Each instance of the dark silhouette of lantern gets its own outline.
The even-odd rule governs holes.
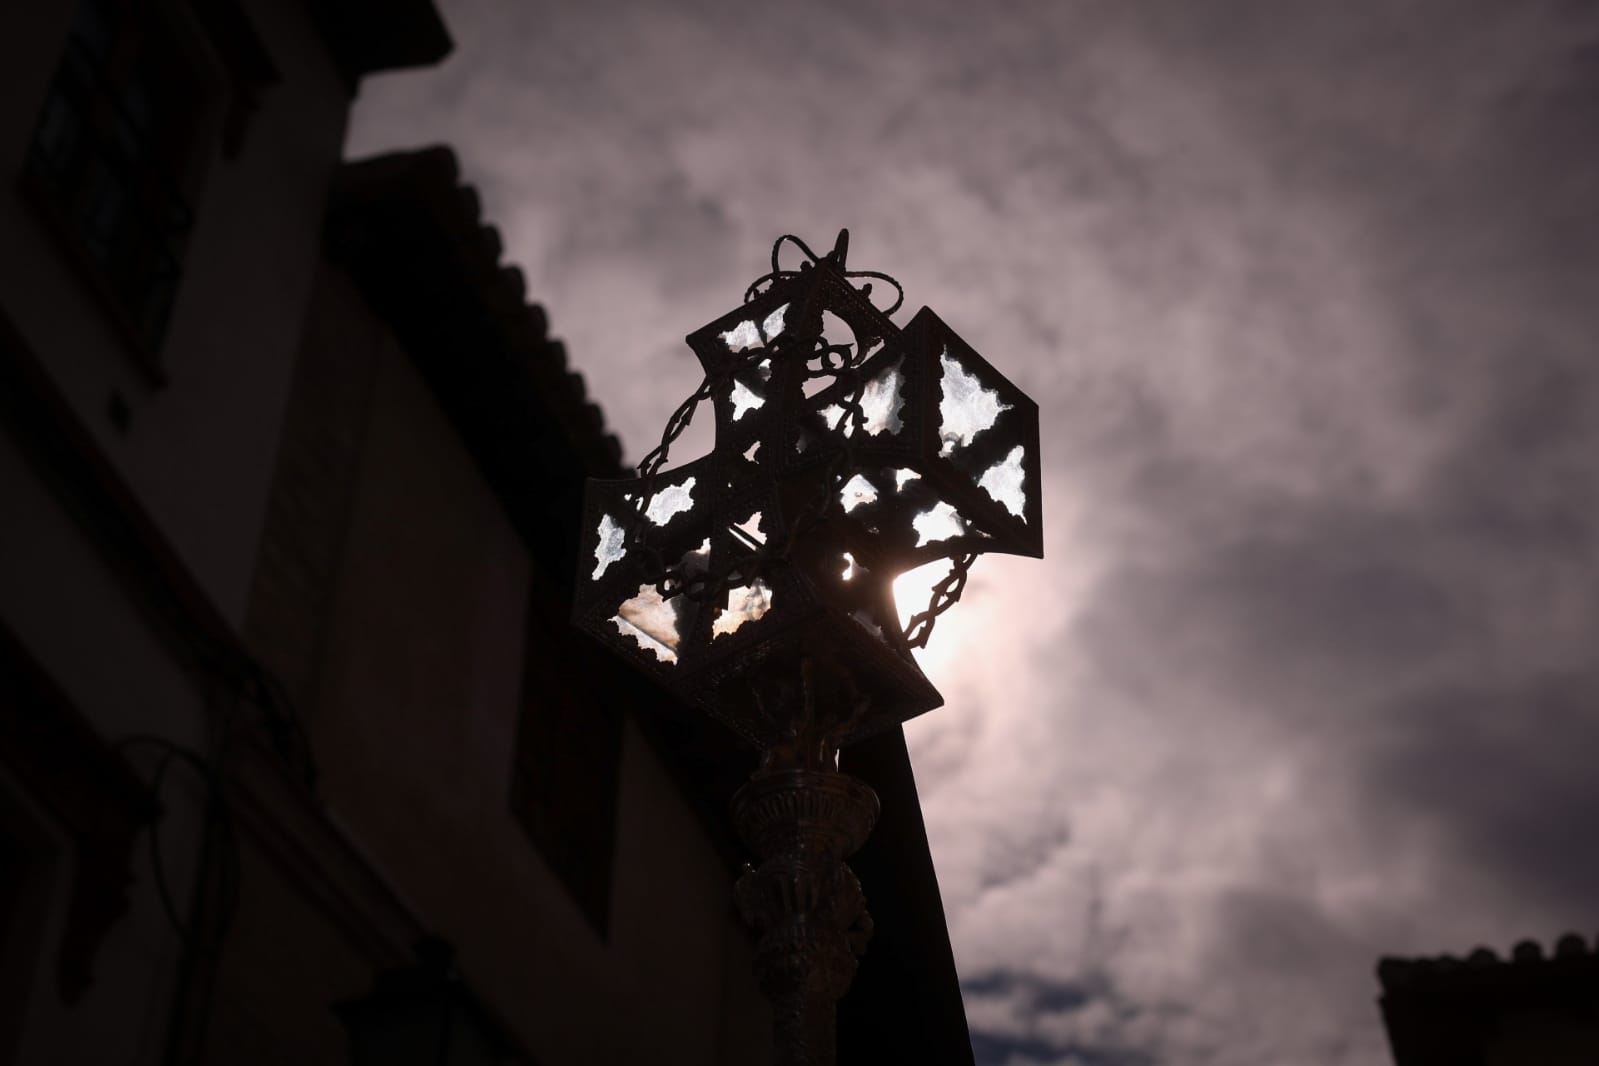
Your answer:
[[[797,658],[823,664],[835,708],[827,746],[848,744],[941,704],[942,699],[918,668],[909,649],[925,641],[934,618],[958,597],[968,567],[979,552],[1042,556],[1037,406],[925,307],[902,329],[871,300],[873,282],[899,285],[882,274],[846,270],[847,230],[831,253],[818,259],[796,238],[783,238],[773,250],[773,270],[749,288],[744,305],[687,336],[707,375],[632,481],[590,481],[586,497],[575,622],[620,654],[766,751],[793,742],[794,724],[762,698],[762,686],[794,678]],[[955,564],[926,609],[902,628],[893,598],[892,580],[913,567],[945,557]],[[710,454],[672,470],[663,469],[671,443],[704,400],[715,407],[715,447]],[[790,240],[808,256],[798,270],[779,269],[778,254]]]
[[[869,786],[836,770],[837,750],[942,703],[911,655],[964,588],[967,570],[980,552],[1042,556],[1037,407],[925,307],[902,330],[890,320],[904,296],[892,277],[846,268],[848,234],[842,231],[831,254],[817,258],[798,238],[782,237],[773,248],[772,270],[748,288],[743,305],[686,338],[706,371],[700,388],[676,410],[635,480],[588,482],[574,620],[593,636],[738,732],[762,752],[761,768],[732,799],[733,822],[759,861],[735,885],[735,902],[756,934],[755,978],[773,1007],[776,1066],[832,1066],[836,1000],[846,992],[873,928],[863,890],[844,860],[867,839],[879,811]],[[892,581],[909,569],[944,558],[952,562],[926,607],[901,626]],[[710,455],[667,470],[668,452],[701,402],[714,405],[716,442]],[[790,241],[807,256],[797,271],[781,269],[778,256]],[[879,282],[901,294],[886,310],[870,299]]]

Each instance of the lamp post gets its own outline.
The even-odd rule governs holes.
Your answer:
[[[1037,406],[924,306],[902,330],[891,321],[904,293],[888,275],[847,268],[848,233],[842,230],[833,251],[818,257],[794,236],[778,239],[769,272],[748,288],[743,305],[687,337],[706,374],[698,390],[676,410],[634,479],[587,483],[574,623],[738,734],[761,752],[760,768],[732,800],[734,825],[759,860],[735,885],[738,908],[756,933],[756,977],[775,1010],[775,1057],[780,1066],[827,1066],[835,1061],[834,1014],[872,930],[861,886],[843,861],[868,837],[879,808],[871,788],[837,771],[837,751],[943,703],[918,667],[911,649],[925,644],[935,619],[959,597],[975,556],[988,551],[1042,557]],[[942,558],[953,564],[924,609],[901,626],[891,584],[904,571]],[[701,458],[668,470],[669,450],[702,402],[715,410],[715,446]],[[798,269],[782,269],[779,256],[790,242],[805,256]],[[873,302],[873,287],[892,288],[899,297],[885,309]]]

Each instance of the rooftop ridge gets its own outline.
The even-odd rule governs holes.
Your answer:
[[[1391,992],[1450,979],[1457,975],[1476,975],[1491,972],[1516,972],[1545,968],[1549,965],[1578,966],[1599,972],[1599,936],[1591,944],[1582,934],[1567,932],[1556,939],[1552,951],[1546,955],[1542,944],[1532,939],[1524,939],[1515,943],[1507,957],[1502,957],[1490,947],[1479,945],[1462,958],[1451,954],[1411,958],[1384,956],[1378,961],[1377,974],[1384,991]]]
[[[585,472],[592,476],[623,476],[631,472],[623,467],[621,441],[607,429],[602,408],[590,399],[583,374],[570,368],[564,342],[549,337],[549,318],[544,306],[528,300],[525,274],[518,265],[500,262],[505,248],[498,228],[483,220],[481,196],[476,187],[463,181],[457,155],[449,146],[437,145],[346,162],[336,178],[327,236],[337,259],[359,276],[371,274],[374,254],[421,250],[418,243],[380,224],[403,214],[410,223],[425,222],[442,247],[428,250],[447,253],[454,276],[464,282],[486,316],[501,356],[521,365],[539,386],[539,392],[584,459]]]

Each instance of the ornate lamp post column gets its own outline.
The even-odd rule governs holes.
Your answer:
[[[843,861],[864,842],[878,814],[877,796],[866,785],[837,771],[837,750],[943,703],[910,654],[925,643],[937,616],[957,600],[976,555],[992,551],[1042,557],[1037,407],[924,306],[902,330],[890,319],[904,299],[898,283],[884,274],[847,269],[848,232],[821,258],[792,236],[776,242],[771,271],[749,287],[743,305],[686,338],[706,371],[701,387],[677,409],[635,480],[588,482],[574,622],[613,650],[744,737],[762,753],[760,769],[732,800],[735,825],[760,862],[736,884],[736,901],[757,935],[756,979],[776,1010],[776,1061],[783,1066],[827,1066],[835,1060],[834,1005],[847,989],[872,929],[862,888]],[[953,563],[924,609],[901,626],[891,582],[912,567],[941,559]],[[670,448],[703,402],[714,405],[716,442],[710,455],[666,470]],[[781,269],[778,257],[788,242],[806,256],[797,270]],[[900,294],[886,310],[871,301],[878,283]]]

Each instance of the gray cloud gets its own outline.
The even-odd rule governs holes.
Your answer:
[[[1054,1023],[1091,1012],[1114,1022],[1100,1029],[1111,1029],[1139,1013],[1138,1007],[1124,1000],[1103,973],[1090,973],[1075,981],[1052,980],[1025,973],[991,971],[966,977],[961,988],[969,1009],[980,1018],[997,1010],[1015,1020],[1001,1030],[984,1028],[980,1021],[971,1028],[976,1066],[1026,1066],[1030,1064],[1066,1063],[1075,1066],[1150,1066],[1153,1060],[1139,1049],[1118,1045],[1113,1034],[1107,1039],[1098,1033],[1070,1034]]]
[[[1599,786],[1591,770],[1591,754],[1599,745],[1599,673],[1538,676],[1507,687],[1442,687],[1417,693],[1387,709],[1393,726],[1365,767],[1372,792],[1390,816],[1411,817],[1433,824],[1443,845],[1458,853],[1458,870],[1488,871],[1521,906],[1563,916],[1570,927],[1586,929],[1599,921],[1591,902],[1599,892],[1599,862],[1584,841],[1599,815]]]
[[[1588,762],[1599,724],[1593,654],[1599,635],[1599,417],[1593,362],[1599,268],[1599,11],[1578,3],[1349,5],[1279,2],[1014,4],[999,18],[958,2],[748,7],[728,3],[533,5],[464,0],[443,4],[461,49],[439,72],[374,80],[357,111],[352,150],[453,142],[507,243],[636,459],[698,374],[679,337],[731,306],[785,230],[825,245],[839,225],[852,226],[852,261],[889,270],[1040,401],[1044,414],[1047,561],[984,559],[923,660],[949,702],[908,730],[978,1050],[983,1063],[1352,1064],[1386,1061],[1371,970],[1379,953],[1437,954],[1594,926],[1599,869],[1575,843],[1599,810]]]

